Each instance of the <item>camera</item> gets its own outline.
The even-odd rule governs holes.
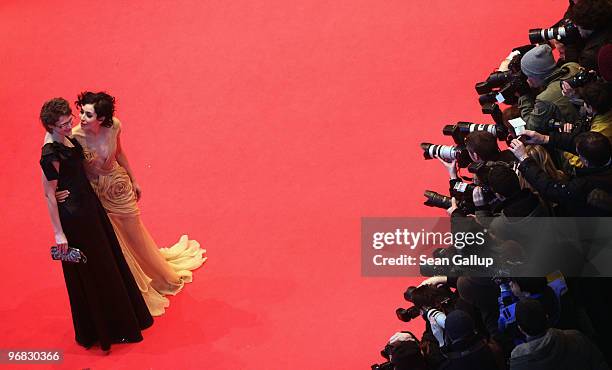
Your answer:
[[[447,136],[451,136],[457,145],[464,145],[465,139],[471,132],[484,131],[491,133],[499,139],[497,140],[505,140],[508,134],[508,131],[505,126],[497,124],[477,124],[469,122],[460,121],[453,125],[446,125],[443,129],[443,135]]]
[[[371,365],[371,369],[374,370],[392,370],[394,369],[394,365],[391,362],[387,361],[387,362],[380,364],[375,364]]]
[[[460,168],[464,168],[468,166],[472,161],[470,157],[466,148],[462,146],[454,145],[455,146],[433,144],[429,143],[421,143],[420,145],[425,159],[439,158],[448,162],[455,160],[457,160],[457,163]]]
[[[479,102],[481,106],[494,103],[504,103],[510,105],[516,104],[518,100],[517,94],[521,95],[526,93],[531,90],[527,82],[527,77],[521,72],[516,73],[512,73],[508,79],[507,83],[497,90],[492,90],[488,92],[480,93],[487,87],[486,82],[481,82],[476,85],[477,92],[479,92]]]
[[[571,87],[575,89],[576,88],[581,87],[589,83],[597,80],[598,78],[597,72],[592,70],[581,69],[577,74],[570,78],[571,79],[566,80]]]
[[[423,193],[426,198],[424,205],[437,208],[446,209],[450,208],[452,205],[451,197],[441,194],[431,190],[427,190]],[[472,214],[475,212],[475,208],[472,202],[462,199],[457,199],[457,207],[465,214]],[[469,199],[471,200],[471,196]]]
[[[421,312],[425,312],[431,309],[436,309],[444,313],[448,313],[454,304],[455,296],[447,285],[435,286],[424,285],[419,287],[409,286],[404,294],[405,299],[413,304],[413,306],[407,309],[401,308],[396,309],[396,314],[399,320],[405,322],[409,322],[413,319],[421,315]]]
[[[490,74],[486,80],[482,82],[478,82],[475,86],[475,88],[478,94],[485,94],[490,92],[496,88],[500,88],[507,83],[508,83],[514,74],[514,72],[510,70],[506,71],[496,71]]]
[[[559,131],[562,129],[564,124],[561,122],[554,119],[551,119],[545,123],[545,125],[544,129],[546,132]]]
[[[392,370],[394,369],[394,365],[389,361],[379,364],[375,364],[371,365],[371,369],[374,370]],[[393,350],[393,346],[389,344],[388,343],[380,353],[382,357],[388,360],[390,359],[392,350]]]
[[[531,44],[536,44],[545,43],[550,40],[554,39],[565,44],[569,44],[577,42],[581,37],[577,26],[568,20],[565,20],[561,25],[545,29],[539,28],[529,30],[529,40]]]
[[[479,102],[482,107],[489,104],[504,103],[510,105],[516,104],[518,100],[516,93],[522,94],[529,91],[526,76],[521,72],[520,63],[523,55],[534,47],[534,45],[524,45],[513,49],[511,55],[514,54],[508,65],[508,71],[496,71],[490,74],[485,81],[476,83],[475,87],[476,91],[479,95]],[[483,113],[490,113],[483,108]]]

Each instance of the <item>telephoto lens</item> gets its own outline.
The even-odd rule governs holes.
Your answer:
[[[405,322],[409,322],[413,319],[418,318],[421,314],[420,309],[414,306],[407,309],[401,308],[396,309],[396,314],[399,320]]]
[[[536,44],[545,43],[550,40],[554,39],[565,44],[570,44],[575,42],[581,38],[578,28],[572,22],[565,22],[565,24],[557,27],[553,27],[545,29],[538,28],[529,30],[529,40],[531,44]]]
[[[485,94],[491,92],[495,88],[499,88],[509,82],[514,72],[510,71],[496,71],[490,74],[486,81],[477,83],[475,86],[475,88],[478,94]]]
[[[460,121],[453,125],[448,125],[444,126],[443,130],[443,135],[447,136],[451,136],[457,145],[464,145],[465,140],[466,136],[472,132],[481,131],[485,131],[490,133],[499,138],[498,128],[496,124],[478,124],[467,122]]]
[[[426,160],[437,158],[441,159],[445,161],[450,162],[456,160],[459,167],[464,168],[468,166],[472,161],[465,147],[459,146],[440,145],[436,144],[426,143],[421,143],[420,146],[423,151],[423,155]]]
[[[450,208],[452,206],[452,202],[450,197],[446,196],[430,190],[426,190],[423,195],[427,198],[423,205],[427,205],[426,206],[439,208],[446,209]]]

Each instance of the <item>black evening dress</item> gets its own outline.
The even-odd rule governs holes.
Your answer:
[[[112,343],[137,342],[142,340],[141,330],[152,325],[153,320],[122,253],[121,248],[105,211],[90,185],[82,163],[84,158],[83,149],[75,139],[69,139],[74,148],[55,142],[43,145],[40,163],[47,180],[58,180],[58,190],[70,190],[70,196],[63,202],[58,204],[60,220],[70,247],[81,249],[87,258],[87,263],[76,263],[62,262],[62,267],[69,298],[76,340],[82,346],[89,347],[98,342],[103,350],[109,350]],[[59,161],[59,174],[51,162],[55,161]]]

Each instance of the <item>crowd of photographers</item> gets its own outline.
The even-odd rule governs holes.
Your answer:
[[[462,122],[444,127],[443,133],[453,138],[455,145],[421,144],[425,159],[438,158],[450,176],[450,196],[427,190],[425,205],[447,209],[453,228],[480,228],[487,231],[495,241],[493,250],[483,252],[503,256],[506,261],[526,259],[523,241],[538,239],[529,225],[544,217],[579,217],[585,220],[612,216],[612,0],[572,0],[562,20],[550,28],[529,30],[530,45],[517,47],[486,80],[475,85],[483,112],[494,119],[493,125]],[[372,365],[372,369],[420,370],[453,369],[486,370],[609,369],[612,362],[612,279],[583,277],[559,272],[584,257],[583,250],[559,248],[555,255],[533,253],[528,256],[539,265],[568,262],[561,268],[541,277],[515,277],[540,275],[495,274],[479,276],[435,269],[422,273],[429,277],[419,287],[409,287],[403,296],[414,305],[396,312],[399,319],[405,322],[422,317],[427,327],[421,339],[406,331],[394,333],[381,353],[388,362]],[[465,252],[452,247],[435,251],[437,257]],[[506,142],[507,150],[500,149],[500,143]],[[466,168],[470,178],[461,174]],[[554,48],[559,56],[555,61]]]

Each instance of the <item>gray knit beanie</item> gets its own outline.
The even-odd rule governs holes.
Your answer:
[[[524,74],[529,77],[534,77],[543,79],[553,71],[556,66],[551,47],[548,45],[539,45],[527,52],[521,59],[521,69]]]

